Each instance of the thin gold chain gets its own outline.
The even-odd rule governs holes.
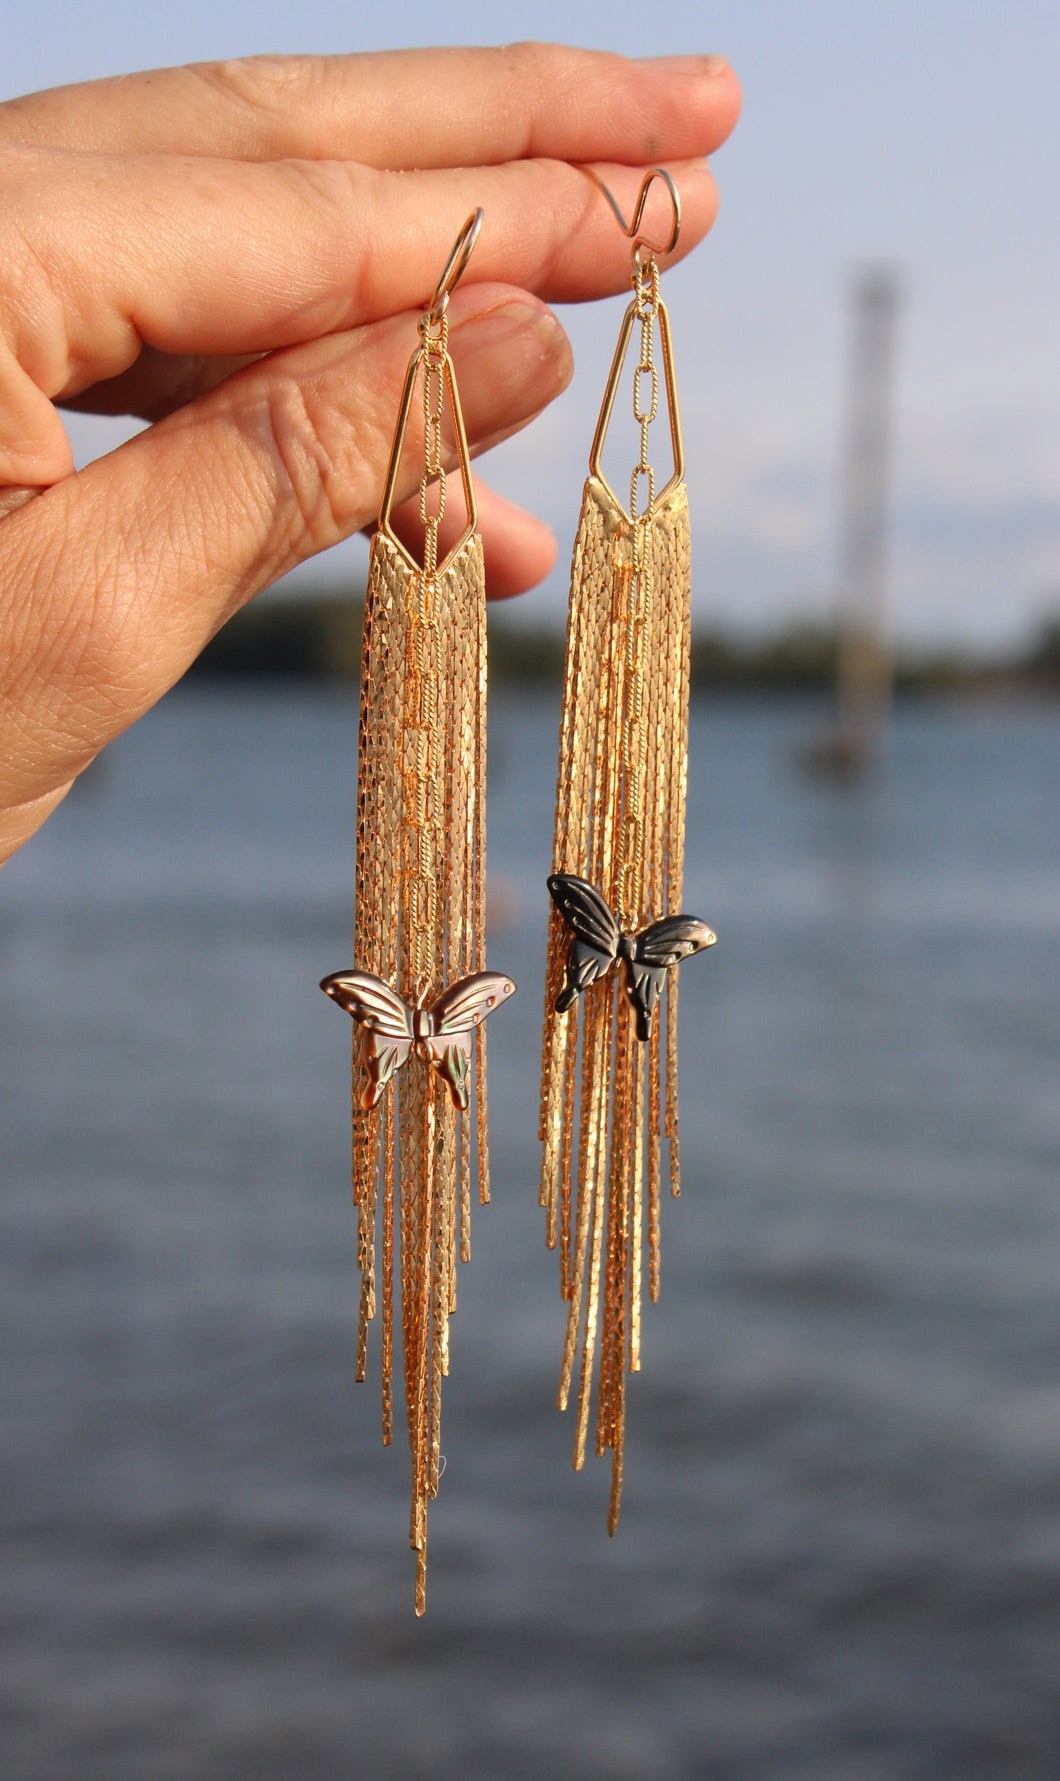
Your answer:
[[[654,331],[659,302],[659,269],[653,256],[643,261],[639,254],[634,259],[632,278],[636,315],[641,325],[641,346],[640,359],[634,375],[633,398],[633,415],[640,428],[640,458],[631,475],[630,494],[630,515],[636,527],[638,516],[638,497],[640,477],[648,477],[648,498],[644,518],[650,516],[654,504],[655,488],[654,472],[648,460],[649,427],[657,416],[659,392],[658,373],[654,363]],[[645,405],[642,379],[646,376],[649,381],[650,398]]]
[[[642,731],[644,708],[645,645],[651,612],[651,590],[646,558],[647,534],[655,503],[655,475],[648,456],[650,426],[658,412],[659,381],[654,359],[654,332],[659,302],[659,271],[654,257],[635,254],[632,275],[636,315],[641,328],[640,355],[633,382],[633,415],[640,429],[640,453],[630,481],[630,515],[632,523],[632,560],[625,578],[626,635],[622,734],[623,792],[621,849],[618,888],[621,918],[632,923],[639,917],[643,885],[644,830],[644,737]],[[647,503],[643,514],[637,514],[642,480],[647,479]]]
[[[406,703],[406,746],[404,772],[410,856],[406,864],[407,904],[414,994],[421,995],[428,990],[435,966],[433,939],[436,925],[438,852],[436,831],[440,816],[438,702],[439,643],[437,621],[438,583],[438,532],[445,510],[446,481],[442,460],[442,432],[449,319],[444,315],[422,317],[420,324],[423,377],[424,450],[419,507],[424,529],[424,567],[412,584]],[[433,512],[429,506],[432,486],[438,490]]]
[[[448,336],[448,317],[444,314],[436,318],[426,314],[419,323],[422,342],[424,433],[424,465],[420,489],[420,514],[425,530],[423,571],[425,579],[433,579],[437,570],[438,531],[445,512],[446,483],[442,463],[442,427],[444,408],[444,383]],[[437,486],[437,504],[434,512],[429,514],[429,496],[432,485]],[[432,332],[432,325],[437,327],[438,333]]]

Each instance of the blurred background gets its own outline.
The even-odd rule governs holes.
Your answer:
[[[523,984],[490,1042],[494,1203],[475,1217],[472,1264],[461,1273],[424,1622],[413,1620],[404,1451],[380,1449],[377,1381],[353,1388],[357,1276],[348,1183],[348,1031],[315,984],[350,958],[360,541],[306,568],[222,634],[199,670],[115,746],[0,879],[0,1753],[10,1781],[483,1778],[716,1777],[737,1781],[1050,1780],[1060,1771],[1060,1003],[1060,452],[1059,13],[1034,1],[629,7],[392,4],[364,18],[323,0],[298,19],[269,0],[155,10],[43,0],[5,23],[0,97],[124,69],[257,51],[550,37],[642,55],[700,48],[727,53],[744,82],[744,118],[716,162],[722,211],[703,250],[668,276],[694,528],[694,649],[686,903],[719,931],[719,946],[682,976],[683,1198],[663,1211],[663,1300],[646,1318],[643,1373],[631,1383],[622,1527],[606,1539],[607,1466],[570,1471],[572,1428],[552,1409],[564,1319],[536,1205],[536,1068],[567,552],[621,302],[565,314],[578,366],[568,395],[485,467],[503,492],[535,501],[562,541],[550,584],[491,617],[490,862],[501,911],[490,956]],[[119,442],[121,424],[70,419],[82,462]]]

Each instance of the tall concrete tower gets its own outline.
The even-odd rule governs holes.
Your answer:
[[[868,761],[881,743],[890,700],[892,670],[886,595],[887,548],[896,325],[900,303],[899,281],[893,268],[877,265],[856,273],[851,292],[851,335],[841,493],[839,636],[839,734]]]
[[[893,267],[874,265],[860,268],[853,276],[850,295],[850,337],[841,464],[839,515],[839,575],[836,619],[838,636],[838,699],[835,731],[813,743],[804,753],[809,768],[841,777],[858,777],[878,758],[885,736],[891,695],[892,661],[886,600],[886,582],[896,325],[901,301],[899,277]]]

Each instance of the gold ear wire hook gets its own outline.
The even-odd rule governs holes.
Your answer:
[[[663,168],[650,169],[640,185],[632,222],[627,224],[612,193],[591,167],[580,168],[605,197],[623,232],[633,243],[631,278],[634,295],[623,321],[590,454],[590,471],[618,502],[602,471],[602,451],[634,322],[641,323],[641,359],[634,383],[634,416],[640,427],[641,443],[640,461],[631,481],[630,522],[637,522],[637,478],[643,474],[648,480],[648,512],[684,478],[684,460],[668,316],[659,296],[659,271],[655,256],[672,252],[679,238],[681,222],[680,197],[671,175]],[[647,458],[648,426],[655,416],[659,384],[653,364],[651,340],[653,320],[658,318],[674,460],[674,472],[657,496],[653,473]],[[640,232],[650,189],[655,179],[660,179],[669,191],[673,212],[672,229],[665,243],[655,244]],[[650,379],[651,399],[646,410],[641,407],[641,374]]]
[[[633,243],[633,260],[638,264],[638,256],[646,255],[650,256],[670,254],[677,245],[681,226],[681,206],[679,193],[671,176],[664,168],[654,168],[648,172],[640,187],[632,221],[628,225],[613,195],[607,186],[591,168],[584,167],[580,170],[591,180],[605,198],[623,232]],[[656,244],[640,233],[641,226],[651,186],[656,179],[662,180],[670,196],[673,209],[673,220],[670,236],[664,244]]]
[[[454,243],[432,297],[419,322],[420,343],[410,359],[401,400],[379,516],[379,529],[385,533],[409,566],[433,578],[440,568],[434,556],[438,527],[445,509],[445,484],[440,457],[441,405],[448,396],[468,523],[441,566],[443,570],[477,529],[477,512],[467,440],[453,370],[447,351],[448,325],[446,314],[449,298],[466,269],[485,216],[480,206],[468,216]],[[425,461],[421,493],[421,514],[426,530],[424,563],[419,564],[394,533],[390,520],[402,450],[414,391],[421,375],[424,401]],[[438,483],[438,507],[429,521],[426,505],[429,484]]]
[[[454,244],[427,309],[428,319],[433,322],[439,320],[445,312],[450,296],[455,289],[468,264],[480,231],[484,215],[482,208],[477,208],[466,220]]]

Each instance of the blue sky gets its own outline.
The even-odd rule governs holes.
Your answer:
[[[223,8],[193,0],[165,10],[118,0],[91,7],[41,0],[5,21],[0,87],[4,95],[125,69],[264,50],[332,50],[547,37],[641,54],[698,49],[727,53],[744,82],[744,119],[715,163],[723,200],[716,230],[700,252],[666,279],[676,342],[696,545],[695,600],[700,619],[753,629],[828,610],[836,571],[835,502],[847,273],[859,259],[883,257],[902,266],[908,291],[899,358],[891,599],[896,629],[907,640],[1017,641],[1060,598],[1060,7],[1037,0],[856,0],[746,0],[714,5],[465,4],[429,7],[406,0],[362,11],[325,0],[296,9],[266,0],[227,0]],[[586,451],[620,310],[614,303],[566,315],[579,365],[573,388],[529,434],[496,453],[486,471],[503,490],[539,508],[561,536],[561,570],[522,606],[528,620],[562,616],[563,562],[576,521]],[[76,422],[78,451],[92,455],[115,439],[113,427]]]

